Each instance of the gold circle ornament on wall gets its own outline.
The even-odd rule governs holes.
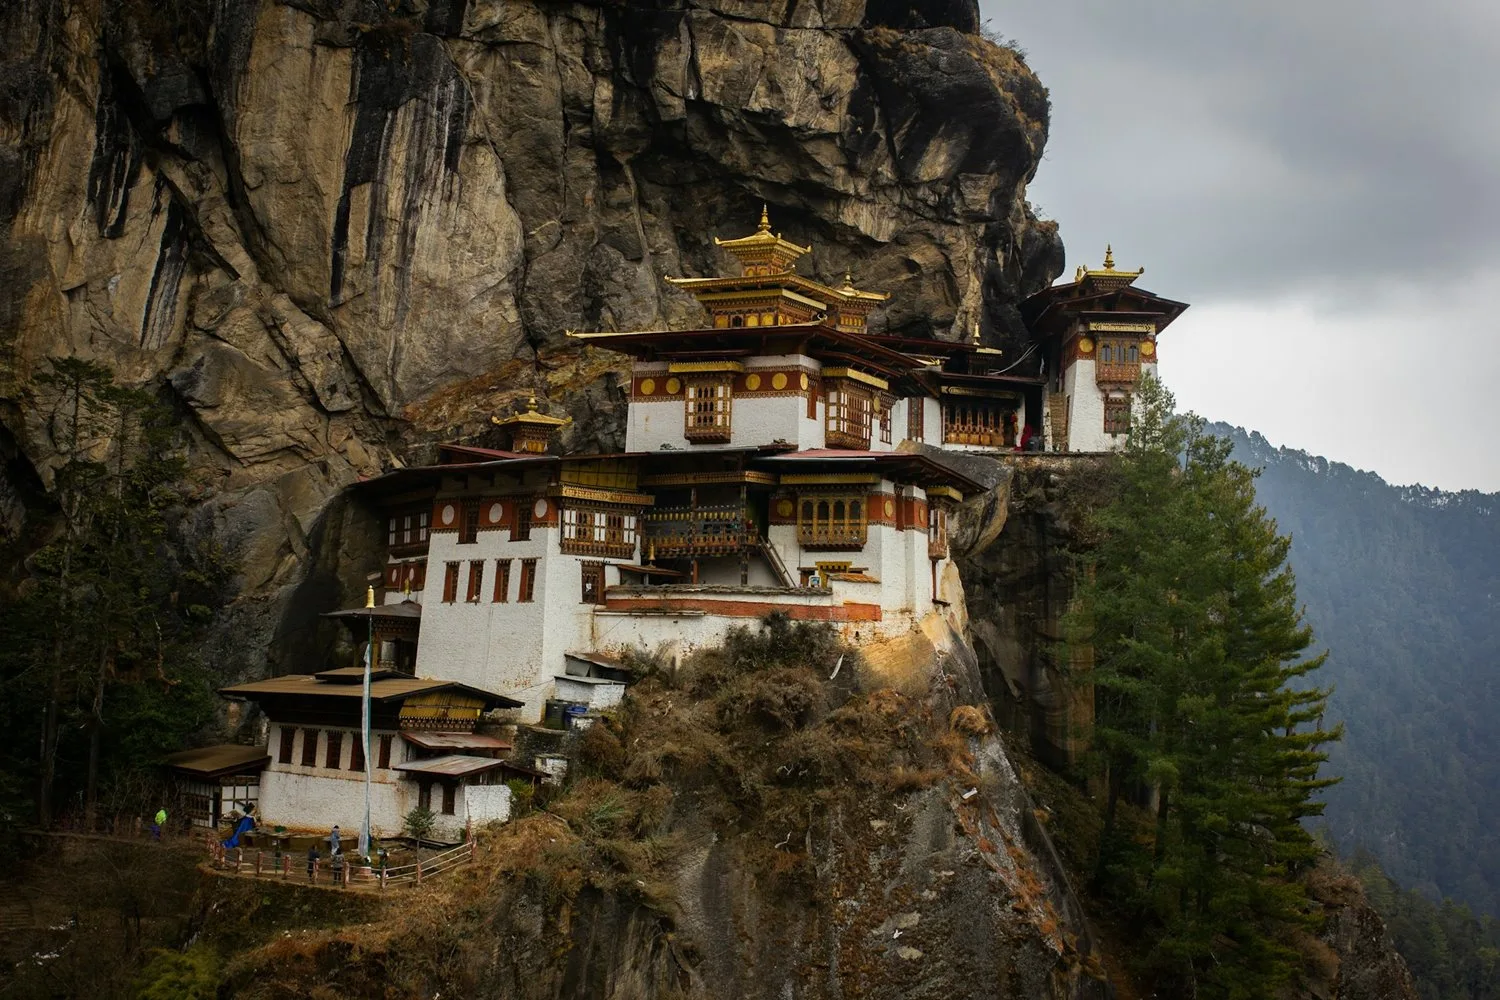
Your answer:
[[[746,376],[745,384],[747,391],[753,391],[758,390],[761,384],[761,375],[753,373]]]
[[[1082,337],[1078,343],[1078,349],[1081,354],[1088,354],[1092,352],[1094,347],[1093,341],[1087,337]]]
[[[794,508],[791,500],[783,499],[778,502],[776,510],[779,517],[786,518],[790,517],[793,513]]]
[[[681,384],[679,380],[675,378],[669,378],[665,385],[665,390],[668,395],[675,395],[681,390]]]
[[[1149,341],[1144,341],[1140,346],[1140,354],[1144,357],[1148,358],[1153,356],[1155,352],[1155,346],[1153,342]]]
[[[809,377],[805,372],[799,375],[800,388],[805,391],[809,386]]]
[[[640,384],[640,393],[645,396],[649,396],[654,393],[656,386],[654,379],[646,378]]]
[[[895,508],[893,500],[887,499],[884,503],[884,512],[886,517],[889,518],[894,516]]]
[[[772,389],[778,391],[785,389],[787,382],[787,377],[785,373],[777,372],[772,378]]]

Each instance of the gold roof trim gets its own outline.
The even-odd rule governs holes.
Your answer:
[[[728,360],[718,360],[716,361],[701,361],[671,362],[668,367],[669,374],[724,373],[732,373],[741,374],[746,370],[743,362]]]
[[[1122,285],[1129,285],[1146,270],[1143,266],[1134,271],[1121,271],[1116,269],[1111,244],[1107,244],[1102,269],[1090,269],[1083,265],[1078,266],[1075,276],[1075,281],[1080,281],[1089,278],[1112,280]]]
[[[763,252],[772,249],[789,256],[793,260],[811,252],[811,246],[803,247],[784,239],[779,233],[772,234],[767,205],[763,204],[759,225],[754,233],[744,237],[725,240],[715,236],[714,241],[716,245],[732,253],[745,250],[756,252]]]
[[[852,368],[842,366],[840,367],[824,367],[821,371],[822,378],[846,378],[884,390],[889,389],[889,384],[886,380]]]
[[[925,488],[925,492],[929,498],[936,497],[950,499],[957,502],[962,502],[963,498],[962,494],[958,490],[947,486],[938,485]]]
[[[527,411],[504,418],[496,416],[491,416],[491,422],[498,426],[506,426],[516,424],[526,424],[538,426],[559,427],[571,423],[571,417],[565,418],[559,418],[537,412],[537,401],[534,393],[529,399]]]

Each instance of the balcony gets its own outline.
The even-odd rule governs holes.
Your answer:
[[[646,551],[656,558],[686,558],[737,554],[756,539],[753,523],[743,507],[736,505],[686,507],[654,507],[644,514]]]
[[[1095,371],[1096,383],[1102,385],[1134,384],[1140,380],[1140,362],[1096,362]]]
[[[825,443],[828,448],[844,448],[865,451],[869,450],[871,442],[870,432],[866,428],[863,434],[847,430],[830,428],[825,431]]]
[[[867,526],[863,523],[845,525],[798,524],[798,543],[804,550],[859,550],[865,546],[867,539]]]

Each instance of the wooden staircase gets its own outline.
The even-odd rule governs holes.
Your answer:
[[[779,552],[766,536],[762,535],[758,542],[758,548],[764,556],[782,585],[789,588],[797,586],[797,582],[793,580]]]
[[[1051,443],[1054,451],[1065,451],[1068,438],[1068,397],[1058,391],[1048,394],[1048,402],[1051,430]]]

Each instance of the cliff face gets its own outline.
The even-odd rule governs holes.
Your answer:
[[[253,540],[242,553],[247,594],[287,596],[309,570],[308,539],[329,498],[350,479],[414,457],[438,434],[479,434],[491,412],[533,389],[576,417],[570,445],[618,445],[620,401],[608,357],[573,353],[563,331],[692,323],[698,306],[659,279],[722,269],[712,236],[748,232],[763,201],[786,236],[816,246],[810,272],[829,281],[851,268],[862,285],[894,293],[877,324],[892,332],[955,338],[981,320],[1000,344],[1019,334],[1015,302],[1052,280],[1062,265],[1056,227],[1031,216],[1023,192],[1047,137],[1047,93],[1015,55],[980,38],[973,0],[733,0],[557,3],[538,0],[85,1],[23,0],[0,14],[8,54],[0,69],[0,367],[4,426],[27,473],[45,484],[56,461],[50,426],[27,391],[49,357],[74,353],[106,363],[126,383],[152,385],[176,405],[190,429],[206,502],[201,523],[229,541]]]

